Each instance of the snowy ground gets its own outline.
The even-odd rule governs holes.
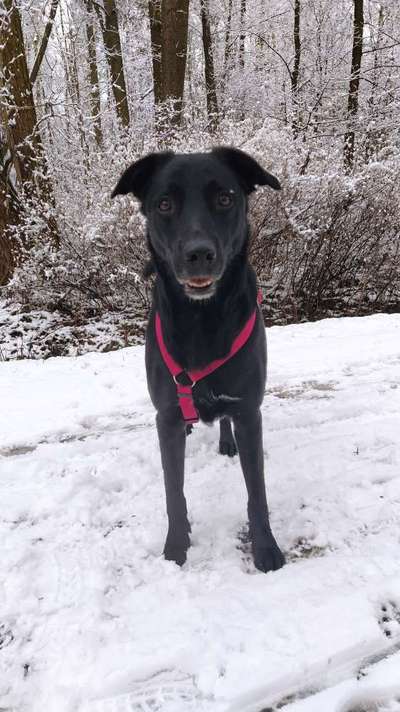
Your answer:
[[[0,361],[47,358],[51,356],[74,356],[93,351],[107,352],[126,346],[136,345],[143,342],[145,327],[145,318],[138,318],[137,313],[127,310],[120,312],[110,312],[100,316],[89,318],[81,314],[68,315],[53,311],[30,310],[29,307],[18,304],[8,304],[0,298]]]
[[[199,425],[187,441],[187,492],[194,542],[183,570],[160,556],[166,527],[163,490],[153,413],[146,391],[142,347],[76,357],[0,364],[0,482],[2,502],[0,576],[0,710],[19,712],[257,712],[284,707],[286,712],[367,712],[400,710],[400,315],[380,315],[269,329],[269,385],[263,408],[265,453],[272,524],[290,562],[282,571],[265,575],[254,570],[240,536],[245,524],[245,493],[238,461],[217,455],[217,429]]]

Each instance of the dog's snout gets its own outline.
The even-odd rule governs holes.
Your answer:
[[[208,268],[212,266],[216,258],[216,251],[212,245],[203,243],[198,243],[196,244],[188,245],[184,251],[184,257],[186,264],[194,266]]]

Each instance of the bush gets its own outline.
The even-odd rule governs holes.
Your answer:
[[[400,168],[400,156],[393,151],[364,166],[354,177],[346,177],[341,170],[341,154],[320,145],[312,152],[301,142],[294,142],[289,131],[263,126],[257,130],[249,120],[235,123],[227,119],[211,138],[199,122],[191,125],[178,137],[168,136],[168,147],[176,150],[193,151],[205,150],[213,144],[237,145],[252,154],[281,179],[283,189],[279,194],[267,189],[255,193],[250,202],[252,232],[250,253],[260,281],[267,295],[263,308],[267,324],[285,323],[331,316],[398,310],[400,305],[399,202],[397,187]],[[134,198],[126,197],[111,201],[110,194],[122,170],[132,161],[156,148],[154,134],[146,138],[121,135],[99,150],[95,148],[73,167],[68,154],[53,157],[60,245],[57,251],[37,239],[34,215],[39,215],[41,209],[28,203],[21,229],[30,248],[5,292],[7,298],[27,309],[54,311],[77,324],[112,313],[127,315],[128,328],[140,321],[142,334],[150,299],[150,286],[142,275],[147,256],[144,221]]]

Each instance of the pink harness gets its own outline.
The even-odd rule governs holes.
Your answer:
[[[230,350],[226,357],[214,360],[202,369],[186,371],[176,362],[168,351],[164,341],[161,321],[158,311],[155,317],[155,326],[157,342],[164,361],[174,380],[177,388],[177,393],[179,404],[185,423],[192,424],[199,421],[199,414],[194,404],[192,390],[196,383],[210,374],[224,364],[230,359],[242,348],[249,338],[253,330],[256,318],[256,313],[257,309],[255,309],[239,334],[235,337]],[[260,290],[256,298],[259,305],[262,300],[262,294]]]

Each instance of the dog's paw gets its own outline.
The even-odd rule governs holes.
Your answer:
[[[164,549],[164,557],[167,561],[171,561],[175,562],[178,566],[182,566],[186,562],[187,554],[187,550],[184,548],[171,545],[166,545]]]
[[[285,563],[285,558],[279,547],[275,541],[265,544],[259,544],[253,543],[252,547],[254,564],[257,569],[265,573],[271,571],[275,571],[283,567]]]
[[[187,556],[187,551],[190,546],[190,540],[189,535],[186,533],[180,536],[168,534],[164,548],[164,558],[169,561],[174,561],[177,565],[181,566],[185,563]]]
[[[236,445],[234,441],[224,441],[220,440],[219,445],[219,453],[223,455],[228,455],[226,456],[232,457],[236,455],[238,451]]]

